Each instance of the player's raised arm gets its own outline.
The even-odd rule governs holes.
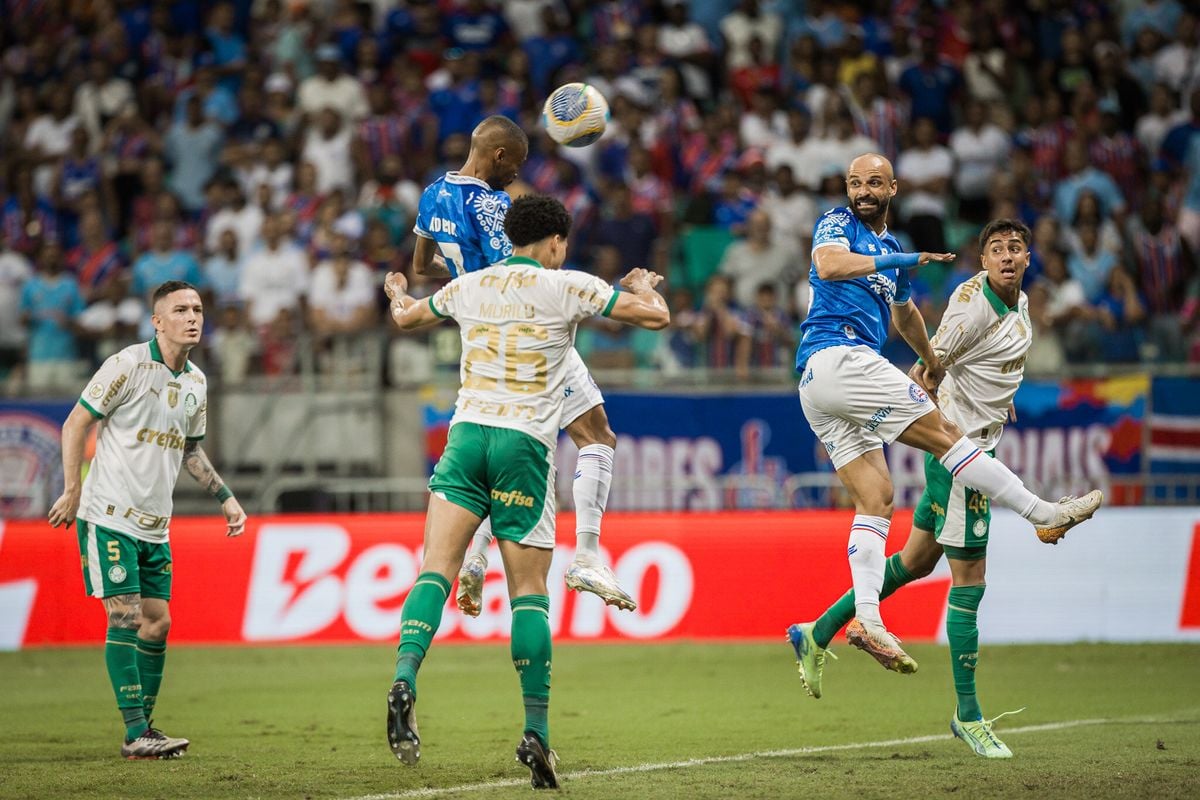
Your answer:
[[[451,273],[444,259],[438,251],[437,243],[433,239],[422,236],[417,236],[413,257],[413,269],[415,274],[433,278],[446,278],[451,277]]]
[[[952,253],[897,253],[873,256],[854,253],[844,246],[826,244],[814,248],[812,258],[818,277],[823,280],[846,280],[869,275],[876,272],[899,268],[915,268],[933,262],[950,263],[957,257]]]
[[[611,319],[628,324],[652,330],[661,330],[670,324],[670,311],[665,301],[655,288],[664,278],[653,271],[637,268],[630,271],[621,281],[621,286],[628,290],[617,295],[614,303],[607,315]]]
[[[448,294],[446,286],[427,301],[420,301],[407,294],[407,281],[402,273],[388,273],[385,278],[384,289],[390,301],[390,311],[392,319],[401,330],[408,331],[430,326],[450,316],[437,311],[434,304],[438,298],[445,298]]]

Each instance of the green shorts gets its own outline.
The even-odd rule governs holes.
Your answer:
[[[914,526],[932,532],[948,557],[960,560],[979,560],[985,557],[991,517],[989,497],[955,480],[938,459],[927,453],[925,457],[925,469],[926,485],[914,513]]]
[[[516,430],[486,426],[468,422],[458,422],[451,427],[447,445],[429,482],[431,492],[483,518],[490,517],[492,530],[496,537],[542,548],[553,548],[555,539],[555,509],[553,452],[546,445],[529,435]]]
[[[88,595],[99,598],[128,594],[139,594],[143,597],[169,600],[171,595],[172,575],[172,558],[169,542],[157,543],[147,542],[117,531],[77,518],[77,530],[85,588]]]

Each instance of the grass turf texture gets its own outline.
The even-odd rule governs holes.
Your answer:
[[[841,660],[827,662],[823,699],[806,697],[782,633],[779,644],[556,646],[550,726],[567,798],[887,797],[1197,797],[1200,791],[1200,645],[984,647],[979,683],[986,715],[1028,705],[1027,712],[1001,721],[997,731],[1016,754],[1010,762],[986,762],[947,733],[953,700],[946,649],[914,645],[922,670],[911,677],[885,672],[865,654],[837,646]],[[528,772],[512,758],[522,725],[518,683],[505,646],[437,646],[421,671],[417,712],[423,740],[421,765],[407,769],[390,754],[384,733],[385,697],[392,671],[393,649],[385,644],[371,647],[172,648],[155,722],[169,734],[192,739],[189,754],[171,762],[126,762],[118,757],[121,730],[98,648],[0,653],[0,798],[351,798],[374,795],[403,797],[416,790],[509,781],[506,785],[429,794],[448,797],[529,797]],[[637,765],[922,737],[933,740],[876,747],[761,756],[637,772],[602,772]],[[1014,728],[1097,718],[1112,722],[1005,735]]]

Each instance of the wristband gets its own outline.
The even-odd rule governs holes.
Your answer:
[[[880,272],[887,270],[894,269],[912,268],[919,266],[920,260],[920,253],[895,253],[893,254],[887,254],[874,257],[875,271]]]
[[[233,497],[233,493],[226,485],[222,485],[216,494],[216,499],[222,504],[227,500]]]

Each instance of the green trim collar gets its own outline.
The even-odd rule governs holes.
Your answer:
[[[986,275],[983,277],[983,294],[995,312],[1001,317],[1005,316],[1007,313],[1014,312],[1018,310],[1017,306],[1010,307],[1005,304],[992,289]]]
[[[157,341],[157,336],[154,336],[148,343],[152,360],[167,366],[163,357]],[[167,367],[173,377],[177,377],[183,373],[191,371],[192,368],[189,360],[185,359],[184,370],[177,372]]]
[[[503,263],[507,266],[532,266],[540,269],[545,268],[537,260],[522,256],[514,256],[507,257]]]

